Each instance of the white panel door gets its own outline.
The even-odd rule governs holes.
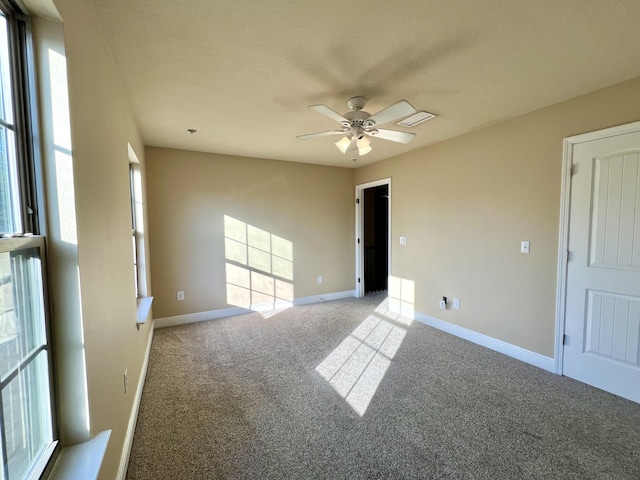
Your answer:
[[[640,403],[640,131],[575,144],[573,151],[569,228],[569,261],[567,267],[567,286],[563,374]]]

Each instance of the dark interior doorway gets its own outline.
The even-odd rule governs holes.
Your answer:
[[[364,248],[364,294],[387,290],[388,275],[389,223],[389,185],[381,185],[364,190],[363,238]]]

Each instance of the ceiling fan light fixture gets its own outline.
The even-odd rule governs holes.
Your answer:
[[[361,155],[365,155],[371,152],[370,137],[375,136],[382,139],[405,144],[412,140],[417,134],[393,130],[379,129],[378,125],[394,122],[404,117],[417,113],[416,109],[406,100],[401,100],[383,109],[372,115],[362,109],[366,103],[366,97],[355,96],[348,100],[348,105],[352,110],[342,115],[322,104],[308,106],[319,113],[340,123],[340,129],[302,135],[296,137],[301,140],[338,134],[345,136],[335,143],[336,147],[344,154],[357,151]],[[425,112],[426,115],[433,115]]]
[[[372,151],[372,147],[367,145],[368,146],[363,147],[358,149],[360,156],[365,155],[371,152]]]
[[[360,133],[356,141],[356,145],[358,149],[360,156],[365,155],[372,151],[372,147],[370,145],[370,138],[363,133]]]
[[[340,140],[335,143],[336,147],[343,153],[346,153],[352,141],[352,137],[349,135],[344,137]]]
[[[368,147],[370,143],[370,138],[364,134],[360,134],[356,143],[358,148],[361,148]]]

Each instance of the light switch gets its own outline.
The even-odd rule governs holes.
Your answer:
[[[529,241],[521,241],[521,253],[529,253],[530,251],[530,245]]]
[[[400,239],[400,245],[404,245],[403,246],[407,244],[407,237],[405,236],[401,236]]]

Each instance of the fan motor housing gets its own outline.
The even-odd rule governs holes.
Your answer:
[[[344,116],[350,123],[344,122],[342,123],[343,131],[350,131],[353,136],[361,137],[365,132],[373,137],[379,132],[374,128],[375,122],[368,120],[371,114],[365,111],[360,110],[345,112]]]
[[[344,117],[350,121],[352,126],[361,126],[364,122],[367,119],[372,115],[365,111],[359,110],[357,111],[351,111],[344,114]]]
[[[351,98],[347,101],[347,104],[352,110],[357,111],[362,110],[366,104],[367,99],[364,97],[360,96],[356,96]]]

